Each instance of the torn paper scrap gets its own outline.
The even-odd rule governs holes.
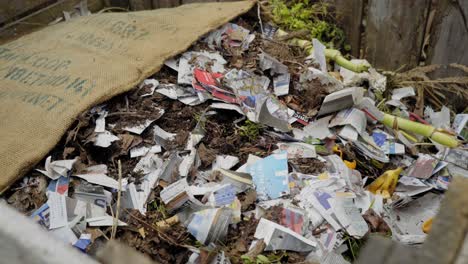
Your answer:
[[[325,52],[326,47],[318,40],[314,38],[313,40],[312,38],[313,50],[313,56],[320,66],[320,70],[325,73],[327,72],[327,65],[326,61]]]
[[[276,153],[280,153],[284,151],[288,152],[287,153],[287,158],[289,159],[304,158],[314,158],[318,155],[316,155],[315,146],[306,143],[294,142],[290,143],[284,142],[277,144],[278,148],[278,149],[273,152]]]
[[[75,192],[74,194],[76,199],[81,200],[100,207],[105,208],[107,207],[107,203],[108,205],[112,199],[112,195],[111,193],[107,191],[101,186],[92,185],[87,183],[82,183],[77,187],[75,188]]]
[[[60,176],[59,178],[55,180],[51,180],[47,188],[47,191],[50,192],[56,192],[62,195],[68,195],[69,182],[70,180],[69,178],[64,176]]]
[[[331,121],[329,125],[329,127],[341,126],[349,125],[353,127],[359,134],[363,134],[365,131],[367,123],[365,114],[362,111],[355,108],[348,108],[350,109],[343,110],[338,113]]]
[[[66,196],[55,192],[48,192],[48,199],[47,204],[49,208],[50,215],[49,218],[50,224],[49,229],[53,229],[65,226],[68,224],[67,219]]]
[[[348,198],[337,197],[333,199],[334,204],[334,208],[335,214],[338,219],[340,223],[346,230],[348,234],[356,238],[361,238],[369,231],[369,227],[364,219],[361,215],[358,208],[357,208],[352,199]]]
[[[114,141],[120,140],[119,137],[118,137],[114,135],[110,132],[109,131],[105,131],[101,133],[97,133],[95,138],[93,140],[95,146],[106,148],[110,146]]]
[[[106,215],[108,216],[103,216],[91,218],[87,218],[86,221],[87,222],[89,226],[112,226],[114,223],[114,219],[112,216]],[[117,226],[127,226],[127,224],[119,220],[118,220],[117,224],[119,225]]]
[[[155,121],[157,119],[150,119],[152,120],[147,120],[144,122],[138,125],[132,126],[128,126],[123,128],[123,130],[139,135]],[[163,110],[159,110],[163,112],[165,111]]]
[[[273,79],[273,82],[274,94],[278,96],[281,96],[289,94],[290,74],[288,73],[284,74],[279,75]]]
[[[188,192],[187,194],[188,188],[188,184],[185,178],[179,180],[164,188],[160,193],[160,197],[166,206],[167,212],[173,212],[184,207],[189,206],[189,200],[190,198]]]
[[[41,206],[41,207],[37,209],[31,214],[30,218],[35,222],[42,226],[46,227],[48,230],[50,226],[50,209],[47,203],[46,203]]]
[[[239,158],[234,156],[226,155],[218,155],[217,154],[216,159],[213,163],[212,168],[213,170],[221,168],[222,169],[228,170],[235,166],[239,161]]]
[[[150,91],[148,93],[141,95],[141,97],[145,97],[153,95],[155,90],[159,85],[159,82],[155,79],[151,78],[153,79],[145,79],[139,86],[140,90],[141,89],[148,86],[150,87]]]
[[[405,146],[402,144],[391,141],[385,141],[385,142],[381,147],[381,148],[385,154],[391,154],[398,155],[405,154]]]
[[[333,135],[329,129],[329,123],[331,119],[334,116],[330,115],[317,120],[311,123],[303,128],[304,134],[313,138],[322,139],[324,139],[332,135]]]
[[[350,125],[345,125],[340,131],[338,135],[342,138],[346,139],[347,140],[355,141],[358,140],[359,134],[357,130],[352,126]]]
[[[102,110],[98,112],[99,116],[96,120],[95,122],[96,124],[94,132],[99,133],[105,132],[105,119],[108,113],[107,111]]]
[[[176,134],[167,132],[163,130],[163,129],[156,125],[153,126],[154,137],[156,144],[160,145],[166,148],[169,141],[175,140]]]
[[[467,131],[465,129],[467,125],[468,121],[468,114],[457,114],[454,119],[452,126],[453,129],[456,133],[464,138],[466,137],[467,133],[463,133],[463,131]]]
[[[289,194],[288,176],[287,153],[283,151],[283,153],[271,155],[256,162],[252,165],[249,165],[247,170],[252,176],[257,192],[259,200],[266,200],[275,199],[287,194]]]
[[[240,107],[236,105],[224,103],[213,103],[209,106],[212,108],[217,109],[232,110],[237,112],[242,115],[245,115]]]
[[[401,176],[398,182],[398,184],[395,191],[397,195],[404,196],[414,196],[423,193],[432,189],[432,187],[427,185],[421,180],[415,177]]]
[[[58,160],[51,162],[51,156],[50,156],[46,158],[45,166],[45,170],[36,170],[38,171],[50,178],[54,180],[59,178],[61,176],[68,176],[68,172],[72,169],[73,166],[76,161],[76,158],[71,160]]]
[[[223,208],[207,209],[194,213],[193,217],[187,227],[187,229],[197,240],[206,245],[212,243],[219,244],[223,242],[226,238],[228,230],[229,225],[231,222],[231,209],[225,207]]]
[[[254,236],[257,239],[263,239],[266,245],[265,251],[282,250],[288,250],[298,252],[309,252],[315,249],[317,245],[317,243],[306,238],[298,234],[290,229],[278,224],[268,220],[264,218],[261,218],[257,226]]]
[[[218,170],[221,174],[222,179],[220,183],[223,184],[228,184],[232,185],[235,189],[237,194],[245,191],[248,189],[253,187],[253,183],[251,175],[247,173],[240,172],[222,169],[223,168],[219,168]]]
[[[275,58],[269,55],[264,52],[263,52],[259,54],[259,65],[262,70],[262,71],[269,70],[270,70],[271,74],[276,74],[274,73],[281,74],[287,74],[288,72],[288,67],[280,62]]]
[[[408,169],[407,176],[414,177],[422,179],[426,179],[433,175],[433,170],[434,170],[438,162],[439,161],[435,158],[427,154],[419,154],[418,158],[412,166]]]
[[[358,104],[362,101],[363,95],[363,89],[359,87],[350,87],[330,94],[326,96],[323,102],[319,111],[318,116],[319,117],[332,113],[348,108],[350,108]]]
[[[407,97],[414,96],[416,95],[413,87],[402,87],[404,88],[399,88],[392,90],[392,97],[390,97],[394,100],[400,100]]]
[[[87,182],[118,190],[119,189],[119,185],[118,181],[110,177],[105,174],[99,173],[89,173],[85,174],[77,174],[72,176],[77,177],[78,177],[87,181]],[[127,181],[127,179],[123,179],[122,182],[122,188],[124,191]]]
[[[130,151],[130,157],[133,158],[142,156],[146,156],[149,152],[150,153],[154,154],[159,153],[162,151],[162,147],[159,145],[155,145],[150,147],[143,146],[132,148]]]
[[[232,204],[236,198],[236,191],[234,187],[230,184],[227,184],[222,187],[217,189],[212,192],[209,198],[209,200],[213,206],[218,207]]]
[[[436,215],[440,207],[440,203],[443,197],[442,195],[431,193],[430,192],[419,198],[411,201],[405,205],[400,207],[386,207],[387,211],[384,215],[384,219],[391,229],[393,238],[402,243],[409,244],[416,244],[423,243],[427,235],[423,232],[422,227],[423,223]]]
[[[153,172],[162,167],[163,162],[161,158],[159,158],[157,154],[148,153],[146,156],[142,157],[138,163],[135,166],[133,170],[134,172],[141,173],[145,174],[145,175]]]
[[[190,152],[190,154],[185,156],[182,160],[179,166],[179,175],[182,177],[186,177],[188,176],[191,169],[194,165],[196,162],[197,155],[197,151],[194,147]]]

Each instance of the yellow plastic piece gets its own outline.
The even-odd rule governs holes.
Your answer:
[[[427,234],[428,233],[430,232],[432,226],[433,220],[432,216],[431,218],[430,218],[423,223],[422,228],[423,232]]]
[[[398,177],[403,169],[404,168],[400,167],[398,168],[393,170],[389,170],[385,172],[375,180],[368,186],[368,190],[373,193],[382,195],[383,198],[390,198],[394,191],[396,187],[398,181]]]
[[[351,161],[344,160],[343,157],[343,153],[339,146],[338,145],[334,145],[332,150],[334,151],[332,152],[339,154],[340,157],[343,161],[345,165],[349,168],[354,170],[356,168],[357,164],[355,160]]]

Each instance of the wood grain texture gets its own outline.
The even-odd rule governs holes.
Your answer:
[[[183,4],[196,3],[213,2],[218,2],[215,0],[181,0],[182,5]]]
[[[403,66],[407,69],[417,66],[419,61],[422,42],[430,0],[369,0],[365,44],[365,57],[373,65],[378,68],[382,68],[386,70],[394,70]]]
[[[428,64],[439,64],[446,65],[452,63],[468,65],[468,52],[466,52],[468,44],[468,1],[464,0],[453,1],[449,0],[440,0],[435,2],[433,8],[436,12],[432,27],[431,26],[429,45],[427,51],[428,56],[427,61]],[[451,75],[458,75],[461,73],[453,69],[448,69],[438,71],[435,77],[443,77]]]
[[[364,0],[327,0],[336,11],[337,16],[336,17],[338,24],[345,32],[348,43],[351,45],[351,54],[355,57],[359,57],[360,51],[361,27],[363,12],[363,8]]]
[[[179,0],[152,0],[152,5],[154,9],[161,8],[167,8],[179,6],[181,3],[181,1]]]
[[[50,2],[52,3],[55,1],[45,0],[17,0],[13,1],[9,0],[0,0],[0,24],[4,23],[18,16],[36,8],[48,6],[46,4]]]

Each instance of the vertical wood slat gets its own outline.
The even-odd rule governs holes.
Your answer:
[[[430,4],[430,0],[369,0],[368,9],[366,35],[364,46],[364,51],[365,57],[373,65],[378,68],[382,68],[386,70],[396,70],[403,66],[408,69],[418,65],[428,10]]]
[[[435,17],[430,32],[430,37],[427,52],[427,64],[439,64],[446,65],[452,63],[468,65],[468,53],[466,50],[468,43],[468,1],[437,0],[433,5],[433,10],[435,10]],[[454,69],[442,69],[433,77],[443,77],[451,75],[455,75],[461,73]]]
[[[49,1],[49,5],[55,2],[47,0],[36,0],[32,1],[22,0],[11,1],[7,0],[0,0],[0,23],[5,23],[14,18],[19,16],[24,13],[39,7],[44,5],[48,3]]]
[[[154,9],[161,8],[165,8],[176,7],[180,5],[180,1],[178,0],[152,0],[152,6]]]
[[[130,8],[132,11],[136,11],[147,10],[152,9],[152,1],[150,0],[129,0]]]
[[[339,26],[344,30],[346,35],[347,41],[351,46],[351,54],[355,57],[359,57],[360,52],[361,26],[362,21],[364,0],[327,0],[328,3],[335,9],[337,14],[336,18]]]
[[[197,3],[213,2],[218,2],[215,0],[182,0],[181,2],[182,4]]]

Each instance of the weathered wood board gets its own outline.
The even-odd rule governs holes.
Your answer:
[[[468,52],[466,51],[468,47],[468,1],[461,1],[439,0],[433,7],[435,11],[435,14],[430,33],[429,45],[427,51],[428,58],[427,60],[427,64],[439,64],[446,65],[452,63],[468,65]],[[444,77],[444,76],[457,74],[457,71],[453,69],[448,69],[444,70],[438,71],[435,77]]]
[[[17,0],[13,1],[9,0],[0,0],[0,24],[6,23],[8,21],[28,12],[36,9],[42,7],[47,4],[51,0]],[[54,2],[56,1],[51,1]]]
[[[327,0],[336,11],[337,15],[336,17],[338,24],[345,32],[347,40],[351,47],[351,55],[355,57],[359,57],[360,51],[362,26],[361,28],[362,21],[364,0]]]
[[[368,7],[366,35],[364,46],[364,56],[372,64],[376,67],[388,70],[396,70],[403,66],[408,69],[417,65],[419,61],[422,42],[430,0],[369,0]]]

